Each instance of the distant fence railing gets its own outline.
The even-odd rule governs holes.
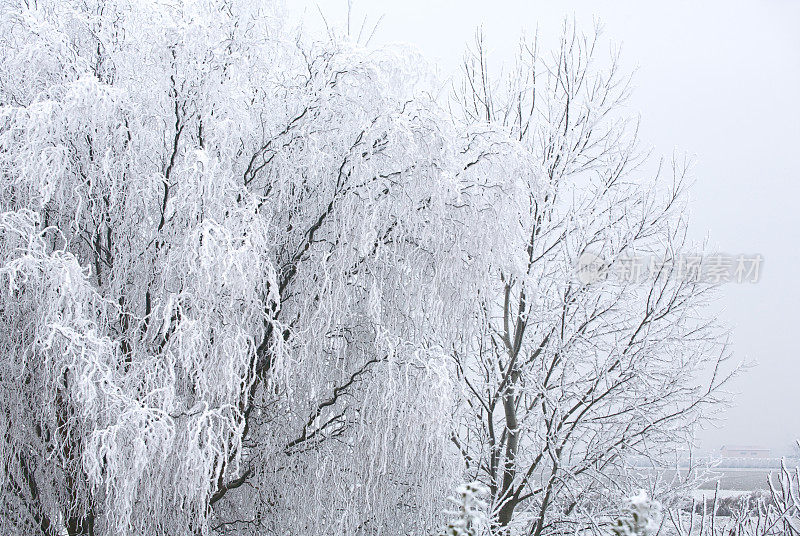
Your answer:
[[[754,468],[777,469],[781,468],[781,462],[783,459],[788,467],[794,467],[800,464],[800,459],[792,458],[750,458],[740,457],[730,458],[726,457],[715,460],[715,466],[722,468]]]
[[[701,457],[693,459],[691,464],[694,468],[704,466],[721,469],[725,468],[730,469],[780,469],[782,460],[784,460],[787,467],[792,468],[800,466],[800,458],[778,458],[780,457],[769,458],[726,457]],[[637,458],[629,460],[631,467],[637,469],[654,469],[653,462],[644,458]],[[656,469],[688,469],[690,465],[688,458],[668,466],[657,466]]]

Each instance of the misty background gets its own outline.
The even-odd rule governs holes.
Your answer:
[[[737,393],[733,407],[722,412],[717,425],[698,432],[699,448],[714,451],[724,444],[762,445],[771,448],[774,455],[786,454],[800,434],[799,388],[800,358],[797,348],[800,289],[800,210],[796,207],[800,189],[796,158],[800,151],[800,31],[800,3],[789,0],[689,2],[584,1],[548,2],[455,0],[351,1],[351,32],[357,34],[366,16],[365,34],[380,20],[370,45],[408,42],[437,64],[446,91],[460,67],[465,47],[472,42],[477,28],[481,26],[495,66],[511,65],[521,35],[532,37],[538,32],[544,48],[558,36],[565,16],[576,20],[581,31],[590,32],[598,20],[603,26],[603,45],[621,45],[624,70],[636,70],[629,110],[641,116],[640,140],[658,155],[689,154],[694,160],[690,236],[698,242],[708,238],[708,250],[734,254],[762,254],[761,279],[755,284],[727,283],[722,290],[720,318],[733,328],[732,349],[735,360],[754,363],[730,388]],[[347,20],[348,0],[298,0],[287,6],[310,27],[318,28],[326,23],[339,26]]]

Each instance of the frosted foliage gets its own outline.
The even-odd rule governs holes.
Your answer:
[[[440,525],[443,500],[460,470],[449,438],[453,393],[445,342],[457,328],[459,271],[458,162],[454,131],[423,93],[431,79],[408,51],[398,48],[367,52],[342,42],[308,43],[283,27],[279,9],[234,2],[190,2],[178,4],[106,2],[3,3],[0,80],[0,205],[2,215],[2,355],[0,365],[3,490],[0,517],[11,533],[128,534],[285,533],[303,526],[306,534],[357,534],[366,525],[419,533]]]
[[[251,381],[255,339],[263,330],[265,305],[278,302],[268,289],[277,287],[268,256],[267,237],[251,206],[220,208],[236,194],[214,161],[197,152],[196,161],[175,173],[184,179],[174,196],[175,203],[185,203],[170,229],[183,228],[164,239],[172,243],[159,252],[161,271],[145,271],[149,264],[115,255],[115,271],[102,283],[124,296],[149,276],[155,279],[150,288],[152,308],[135,331],[136,340],[111,340],[119,327],[112,322],[129,323],[119,305],[103,298],[91,282],[90,270],[83,269],[74,255],[58,245],[78,239],[68,235],[69,230],[90,225],[93,197],[88,183],[70,184],[69,166],[56,177],[21,168],[16,182],[22,187],[8,189],[47,213],[61,205],[75,208],[58,231],[43,227],[38,213],[25,210],[4,213],[3,273],[8,281],[3,310],[17,312],[7,317],[3,332],[16,344],[5,353],[4,387],[17,393],[3,399],[26,402],[10,408],[38,418],[28,422],[27,437],[14,438],[10,447],[13,451],[34,440],[57,463],[29,469],[59,478],[40,487],[39,494],[57,494],[45,502],[57,506],[59,499],[75,510],[85,507],[75,483],[84,481],[103,502],[108,529],[123,533],[147,527],[173,532],[207,515],[206,501],[226,459],[239,457],[243,398]],[[167,508],[182,513],[160,527],[151,525]],[[47,143],[47,137],[37,135],[38,120],[27,115],[36,143]],[[66,116],[72,103],[68,98],[61,111]],[[54,248],[48,248],[45,237],[52,233]],[[18,116],[13,128],[24,129]],[[102,177],[112,182],[113,173]],[[105,269],[91,275],[101,277]]]
[[[299,530],[313,534],[362,534],[365,526],[378,528],[389,522],[394,533],[423,534],[426,528],[439,524],[449,482],[436,475],[457,474],[459,467],[452,460],[447,439],[448,400],[426,394],[447,392],[450,388],[447,379],[432,373],[419,378],[422,359],[431,360],[432,356],[420,355],[412,357],[407,364],[400,364],[394,354],[374,371],[375,382],[362,394],[364,400],[352,424],[344,429],[345,415],[327,429],[337,440],[322,442],[295,455],[292,460],[276,456],[256,480],[259,490],[272,490],[270,500],[274,501],[281,517],[263,520],[268,532]],[[258,515],[250,505],[264,499],[263,495],[251,496],[238,510],[239,518],[249,519]]]
[[[600,484],[621,495],[624,482],[605,482],[624,451],[655,440],[657,449],[682,436],[719,387],[695,388],[691,374],[710,360],[717,343],[696,313],[709,287],[661,275],[648,288],[608,280],[576,286],[572,270],[579,255],[597,249],[610,264],[629,253],[680,252],[683,228],[679,186],[663,195],[636,178],[640,163],[633,123],[614,119],[627,90],[616,73],[593,76],[581,48],[561,45],[566,64],[538,77],[542,95],[527,112],[524,68],[495,103],[483,94],[485,112],[453,117],[430,96],[440,88],[419,56],[403,46],[364,50],[333,31],[320,43],[292,26],[279,5],[241,0],[0,2],[0,473],[0,524],[7,534],[113,535],[300,534],[308,535],[433,534],[447,523],[447,497],[460,482],[479,479],[489,487],[484,521],[488,530],[536,534],[561,530],[559,511],[587,519],[594,504],[607,520],[615,498],[596,500]]]
[[[101,336],[92,318],[97,297],[88,283],[85,272],[70,253],[63,251],[47,253],[44,241],[36,231],[38,215],[26,210],[0,214],[0,232],[2,236],[2,328],[4,333],[14,334],[3,338],[0,392],[3,402],[3,453],[5,477],[12,486],[35,475],[40,501],[38,508],[53,511],[63,504],[68,511],[82,512],[87,506],[80,494],[86,491],[85,484],[76,486],[81,481],[82,461],[74,457],[67,445],[94,428],[97,413],[101,408],[98,384],[110,372],[108,368],[114,353],[111,341]],[[19,518],[15,522],[20,533],[38,525],[30,508],[19,508]],[[25,461],[25,454],[31,450],[48,453],[47,462]],[[80,397],[86,405],[77,406],[72,403],[74,397]],[[7,507],[25,506],[11,503]]]

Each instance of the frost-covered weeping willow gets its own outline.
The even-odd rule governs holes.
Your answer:
[[[283,26],[279,10],[226,1],[122,2],[3,2],[0,18],[0,345],[0,522],[4,534],[59,534],[176,535],[215,532],[292,534],[421,533],[439,525],[445,500],[460,475],[450,440],[451,385],[443,343],[457,327],[459,315],[452,302],[464,272],[459,272],[457,173],[466,157],[424,93],[427,81],[417,59],[404,50],[365,51],[339,42],[308,43]]]

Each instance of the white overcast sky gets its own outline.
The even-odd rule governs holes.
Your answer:
[[[708,236],[715,250],[731,253],[761,253],[765,259],[760,283],[748,285],[727,284],[721,302],[723,319],[734,326],[733,349],[736,358],[759,362],[733,386],[738,393],[736,406],[727,411],[720,427],[700,433],[704,448],[716,448],[725,443],[760,444],[783,450],[800,434],[800,313],[800,226],[798,157],[800,153],[800,0],[734,1],[562,1],[464,0],[354,0],[351,21],[356,28],[366,14],[371,23],[383,16],[371,45],[399,42],[411,43],[439,65],[443,79],[458,69],[465,46],[481,24],[495,62],[511,61],[520,35],[539,33],[545,41],[558,34],[564,16],[575,17],[581,29],[591,30],[594,18],[601,20],[606,40],[622,46],[624,66],[637,69],[630,109],[641,116],[641,139],[659,154],[670,155],[676,150],[695,156],[695,184],[692,190],[692,235],[698,239]],[[347,0],[288,0],[291,11],[304,12],[309,27],[319,27],[321,10],[332,25],[346,21]]]

